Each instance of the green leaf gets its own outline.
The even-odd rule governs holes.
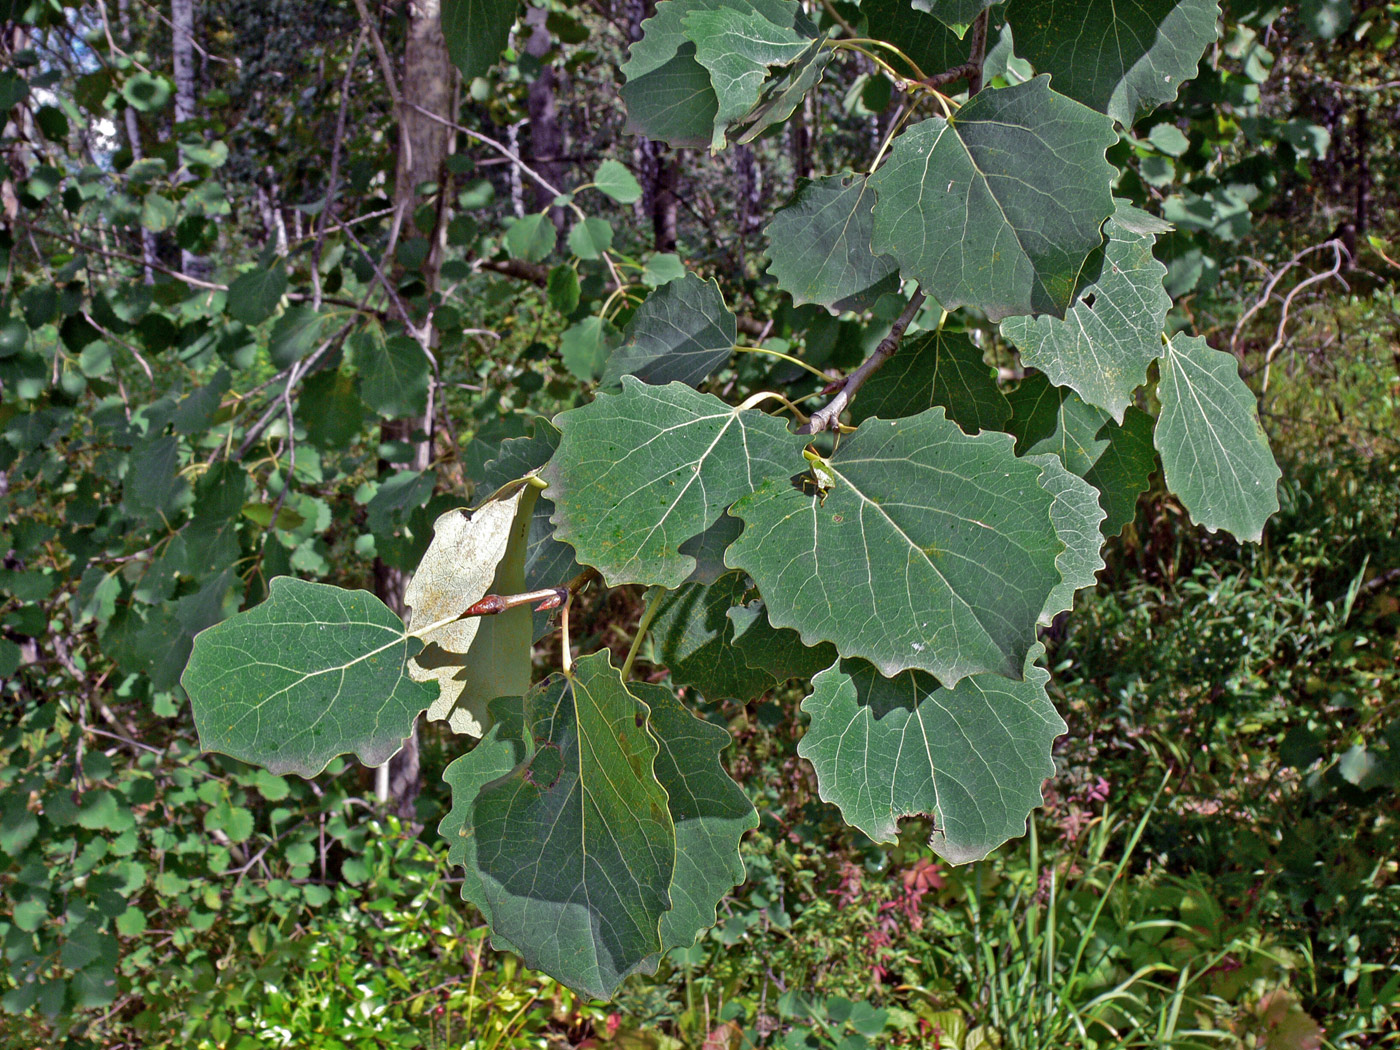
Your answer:
[[[601,376],[612,353],[621,345],[623,336],[611,323],[598,316],[591,316],[567,329],[561,337],[560,350],[562,362],[567,370],[582,382],[592,383]]]
[[[153,232],[164,232],[175,224],[177,216],[176,204],[168,199],[154,192],[146,193],[142,203],[141,223],[144,228]]]
[[[742,530],[742,524],[738,519],[723,513],[716,522],[681,545],[679,549],[681,553],[693,557],[697,564],[685,581],[712,584],[730,570],[724,565],[724,552]]]
[[[826,45],[827,37],[810,40],[805,50],[793,61],[780,69],[764,86],[756,103],[748,113],[733,122],[730,129],[732,141],[742,144],[753,142],[770,129],[787,120],[808,94],[816,88],[833,53]]]
[[[298,305],[287,308],[274,325],[269,340],[269,356],[274,366],[279,370],[288,368],[311,352],[320,337],[323,317],[309,305]]]
[[[377,324],[368,324],[356,331],[348,341],[349,354],[359,376],[359,392],[365,403],[382,418],[391,419],[420,415],[426,410],[430,376],[430,363],[418,343],[406,335],[387,336]]]
[[[173,84],[163,76],[143,72],[130,75],[124,82],[121,90],[122,96],[134,109],[144,113],[154,112],[164,107],[173,94]]]
[[[611,248],[613,240],[613,230],[610,224],[603,219],[590,217],[574,225],[569,234],[567,243],[571,252],[581,259],[594,260],[599,258]]]
[[[1049,519],[1052,496],[1039,485],[1040,467],[1015,458],[1008,435],[989,433],[968,437],[938,407],[909,418],[865,421],[823,467],[830,487],[823,493],[802,490],[786,478],[771,478],[735,504],[732,513],[745,521],[745,530],[728,551],[727,565],[745,570],[760,587],[773,626],[795,628],[807,645],[830,640],[844,655],[868,659],[888,676],[913,667],[926,670],[950,684],[981,670],[1017,676],[1035,636],[1035,625],[1050,591],[1061,582],[1054,560],[1062,548]]]
[[[732,355],[737,333],[737,319],[727,308],[717,284],[689,274],[656,290],[641,304],[627,327],[623,343],[608,359],[601,385],[615,387],[624,375],[633,375],[647,384],[660,385],[678,381],[696,387]]]
[[[459,69],[466,80],[485,75],[496,64],[509,41],[509,36],[521,6],[518,0],[442,0],[441,7],[442,30],[451,60]]]
[[[628,59],[620,69],[626,81],[619,93],[628,111],[625,130],[665,142],[674,147],[705,148],[711,141],[718,104],[708,71],[695,59],[696,47],[684,34],[683,20],[686,13],[709,4],[702,0],[660,0],[652,17],[641,22],[642,36],[631,44]],[[737,0],[729,0],[736,9],[743,10]]]
[[[206,385],[197,388],[181,401],[172,418],[173,429],[178,433],[187,435],[202,434],[208,430],[221,405],[223,397],[231,388],[231,376],[227,368],[220,368]]]
[[[689,272],[675,253],[659,253],[648,259],[640,275],[642,283],[649,287],[656,288],[686,276]]]
[[[1158,394],[1162,407],[1155,435],[1156,446],[1161,455],[1167,487],[1181,499],[1193,521],[1212,531],[1224,528],[1240,540],[1260,541],[1267,518],[1278,509],[1277,484],[1281,475],[1259,420],[1255,397],[1240,377],[1234,356],[1211,348],[1202,337],[1173,336],[1161,361]]]
[[[557,231],[547,211],[528,215],[516,220],[505,232],[503,242],[510,257],[535,262],[542,261],[552,252],[557,242]]]
[[[745,832],[758,826],[757,810],[723,768],[719,756],[730,742],[730,733],[693,715],[666,687],[636,682],[629,688],[649,709],[648,723],[660,746],[654,765],[655,775],[667,795],[668,809],[675,831],[675,867],[670,889],[672,908],[662,916],[660,930],[663,949],[692,946],[701,933],[716,923],[718,902],[745,877],[744,867],[737,845]]]
[[[1052,524],[1065,547],[1055,560],[1062,582],[1050,592],[1037,623],[1048,627],[1056,615],[1073,607],[1076,592],[1096,586],[1096,572],[1105,566],[1100,554],[1104,541],[1099,525],[1107,515],[1099,503],[1097,490],[1080,476],[1069,471],[1055,455],[1047,453],[1029,458],[1043,467],[1039,484],[1055,497],[1050,510]]]
[[[199,633],[181,682],[189,695],[202,748],[264,766],[272,772],[315,776],[334,756],[353,752],[368,765],[382,764],[404,744],[418,714],[433,702],[433,690],[406,677],[405,661],[418,644],[405,633],[402,622],[372,594],[284,577],[273,578],[267,601]]]
[[[173,515],[183,502],[188,492],[188,484],[179,473],[181,462],[179,439],[173,435],[144,439],[132,449],[123,488],[122,506],[126,513],[149,521],[166,519]]]
[[[594,184],[597,189],[618,203],[626,205],[634,204],[642,198],[642,187],[636,178],[627,167],[617,160],[609,158],[602,161],[594,177]]]
[[[530,685],[531,614],[527,605],[493,615],[451,620],[487,594],[523,593],[525,554],[531,516],[539,488],[525,483],[508,495],[492,499],[474,511],[454,510],[437,517],[433,538],[404,594],[404,604],[410,609],[409,632],[422,639],[425,647],[408,662],[408,674],[417,682],[437,681],[439,694],[426,713],[430,721],[447,721],[454,732],[480,737],[488,726],[487,705],[495,697],[522,694]],[[424,630],[434,624],[443,624],[430,631]]]
[[[663,949],[659,923],[671,906],[670,889],[675,868],[677,834],[669,813],[667,796],[654,772],[659,746],[645,725],[649,709],[628,691],[606,650],[578,659],[569,674],[552,676],[525,697],[493,702],[492,715],[518,729],[522,758],[507,774],[482,784],[461,824],[470,828],[472,870],[462,889],[490,918],[492,929],[519,952],[527,964],[588,995],[608,999],[622,980]]]
[[[298,410],[297,419],[306,426],[308,441],[324,450],[338,449],[352,443],[370,417],[367,407],[357,392],[354,379],[345,369],[329,368],[312,375],[302,384],[297,401]]]
[[[1016,436],[1018,455],[1053,453],[1072,472],[1088,481],[1099,493],[1099,501],[1108,516],[1101,527],[1105,536],[1116,536],[1135,516],[1137,498],[1146,488],[1157,459],[1152,445],[1153,421],[1147,414],[1132,406],[1126,411],[1122,425],[1114,423],[1106,411],[1086,403],[1071,390],[1053,386],[1043,374],[1034,373],[1026,377],[1008,397],[1014,412],[1007,429]]]
[[[837,660],[838,654],[834,646],[825,643],[811,648],[803,644],[797,632],[788,628],[779,629],[772,626],[765,605],[760,598],[730,608],[726,614],[733,627],[733,646],[751,668],[764,670],[778,684],[793,679],[808,679]]]
[[[1333,40],[1346,30],[1356,16],[1353,4],[1345,0],[1301,0],[1298,12],[1301,21],[1316,38],[1327,41]]]
[[[1142,112],[1175,98],[1181,85],[1194,77],[1203,52],[1215,39],[1220,10],[1217,0],[1147,0],[1126,4],[1110,0],[1089,0],[1075,4],[1072,12],[1054,0],[1010,0],[1005,15],[1013,29],[1016,53],[1031,62],[1039,73],[1051,74],[1056,90],[1130,127]],[[1066,17],[1073,17],[1074,31],[1068,31]]]
[[[731,699],[746,703],[777,685],[779,681],[760,666],[751,666],[734,643],[734,625],[727,615],[730,609],[742,603],[747,584],[741,574],[730,572],[712,584],[686,583],[662,598],[651,628],[651,634],[659,662],[670,670],[672,679],[677,685],[696,688],[708,700]]]
[[[994,5],[1000,0],[911,0],[911,5],[915,10],[930,13],[939,21],[954,31],[958,37],[962,37],[973,21],[986,9]]]
[[[1051,91],[1049,78],[1042,76],[1013,87],[983,90],[960,108],[951,120],[935,116],[908,129],[896,139],[885,165],[870,178],[878,196],[874,211],[874,251],[895,256],[902,270],[947,309],[967,304],[982,309],[992,321],[1011,315],[1048,312],[1063,316],[1086,258],[1101,243],[1100,226],[1113,209],[1110,187],[1116,171],[1105,159],[1105,149],[1118,140],[1110,119]]]
[[[800,179],[793,198],[777,212],[765,232],[769,239],[771,263],[768,269],[780,288],[792,294],[795,304],[814,303],[838,310],[865,310],[881,295],[898,289],[898,266],[892,257],[875,255],[871,249],[874,197],[866,178],[847,172],[814,180]]]
[[[852,421],[858,423],[873,416],[888,418],[913,415],[938,405],[969,434],[982,430],[1002,430],[1012,411],[996,380],[996,371],[984,362],[982,350],[964,333],[943,330],[907,337],[891,360],[865,383],[850,408]]]
[[[797,750],[816,767],[820,797],[841,807],[843,818],[877,841],[896,842],[900,818],[925,813],[934,823],[929,845],[945,859],[958,864],[980,859],[1005,840],[1024,834],[1028,813],[1042,803],[1041,784],[1054,773],[1050,745],[1068,730],[1048,699],[1045,687],[1050,675],[1032,662],[1044,652],[1038,643],[1029,650],[1022,682],[991,674],[971,675],[949,689],[921,671],[906,671],[893,678],[882,677],[868,662],[848,659],[814,677],[812,693],[801,705],[812,721]]]
[[[546,290],[551,305],[560,313],[566,316],[572,313],[578,308],[581,290],[577,272],[569,265],[561,264],[552,268],[548,274]]]
[[[793,28],[799,5],[789,0],[770,0],[765,4],[742,8],[726,6],[709,8],[698,6],[683,16],[684,33],[696,46],[696,59],[708,72],[718,103],[710,145],[714,152],[724,148],[728,126],[747,113],[757,103],[770,66],[786,65],[800,57],[811,42]]]
[[[1162,352],[1162,335],[1171,301],[1164,288],[1166,269],[1153,255],[1154,236],[1132,233],[1110,218],[1104,230],[1108,237],[1099,277],[1080,291],[1076,302],[1063,320],[1047,316],[1007,318],[1001,325],[1001,332],[1019,348],[1024,363],[1042,370],[1053,383],[1074,389],[1085,401],[1108,410],[1119,423],[1135,389],[1146,381],[1148,367]]]
[[[520,711],[517,707],[504,712],[505,717],[494,722],[484,738],[467,753],[447,766],[442,775],[451,790],[452,808],[439,824],[438,832],[448,844],[448,862],[463,869],[462,898],[476,904],[489,926],[494,924],[477,863],[477,841],[473,822],[475,801],[482,787],[507,775],[524,759],[526,753],[520,730]],[[493,929],[493,943],[499,950],[514,950],[500,933]]]
[[[656,388],[624,375],[621,394],[602,395],[589,405],[562,414],[555,420],[562,433],[559,449],[541,475],[549,484],[547,494],[555,503],[556,536],[574,547],[580,562],[598,568],[610,587],[629,582],[675,588],[695,569],[695,559],[679,552],[679,546],[711,526],[729,505],[767,476],[791,473],[804,439],[789,432],[783,420],[757,411],[732,408],[712,395],[699,393],[677,382]]]
[[[287,287],[287,278],[284,270],[279,263],[266,269],[256,269],[243,273],[230,284],[227,294],[227,309],[231,317],[248,325],[256,325],[266,320],[276,309]]]

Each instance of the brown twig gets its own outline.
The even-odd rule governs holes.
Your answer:
[[[152,261],[145,260],[122,252],[99,248],[57,232],[25,222],[22,218],[14,220],[32,233],[51,238],[67,244],[85,253],[90,253],[103,257],[125,261],[141,267],[147,267],[184,282],[192,286],[213,291],[227,291],[227,286],[190,277],[180,272]]]
[[[321,303],[321,286],[319,267],[328,224],[338,188],[338,181],[341,153],[348,113],[350,83],[362,47],[369,30],[367,25],[362,25],[351,52],[341,84],[339,106],[330,162],[326,195],[318,221],[315,241],[312,249],[310,270],[314,286],[313,309],[319,310]]]
[[[925,78],[921,83],[928,88],[939,89],[955,82],[966,79],[969,85],[969,95],[975,95],[982,88],[982,71],[984,63],[988,24],[988,10],[984,9],[974,21],[970,31],[969,57],[967,61],[941,73]]]
[[[841,414],[847,407],[863,384],[894,355],[905,332],[927,297],[921,290],[916,290],[909,302],[886,336],[867,359],[844,380],[830,402],[811,416],[808,422],[796,431],[802,434],[817,434],[835,427]]]
[[[566,584],[555,588],[548,588],[506,596],[489,594],[473,604],[461,613],[458,619],[499,614],[513,608],[538,603],[534,611],[547,611],[559,608],[572,596],[600,575],[596,569],[587,568]]]

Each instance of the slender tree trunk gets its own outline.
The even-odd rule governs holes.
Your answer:
[[[789,143],[794,172],[793,171],[794,190],[798,179],[811,178],[813,165],[812,158],[812,143],[811,126],[813,118],[813,101],[810,93],[796,109],[789,124]]]
[[[636,145],[637,164],[643,188],[643,196],[639,204],[639,218],[649,218],[652,226],[654,249],[659,252],[674,252],[677,244],[679,165],[676,154],[660,143],[641,136]],[[629,39],[634,42],[642,37],[641,23],[655,12],[655,0],[629,0],[626,5]]]
[[[172,0],[171,9],[173,70],[175,82],[175,123],[180,124],[194,119],[196,99],[196,74],[194,56],[194,27],[195,21],[194,0]],[[181,271],[191,275],[202,269],[202,261],[192,253],[181,249]]]
[[[133,160],[138,163],[145,159],[136,110],[128,105],[124,111],[124,128]],[[143,264],[143,282],[149,286],[155,282],[153,266],[157,257],[155,233],[143,226],[140,233]],[[124,44],[128,52],[134,51],[130,14],[130,0],[118,0],[118,16]]]
[[[530,122],[530,162],[532,167],[554,186],[567,191],[568,166],[564,159],[566,151],[564,131],[559,118],[556,95],[558,79],[548,57],[553,48],[553,38],[546,26],[547,13],[543,8],[531,7],[527,9],[526,24],[531,29],[525,45],[525,53],[541,63],[540,71],[530,85],[527,94],[527,106]],[[562,233],[567,223],[567,213],[563,207],[550,207],[554,196],[532,179],[531,186],[536,212],[547,209],[554,224]]]
[[[734,149],[732,163],[737,185],[737,243],[736,262],[739,272],[743,274],[746,263],[748,238],[755,228],[762,211],[762,178],[756,156],[749,145],[740,145]]]
[[[437,213],[426,258],[418,273],[430,297],[439,285],[450,199],[450,178],[446,163],[452,144],[451,129],[432,115],[452,120],[455,79],[442,31],[440,0],[411,0],[400,89],[403,102],[399,112],[400,134],[394,198],[397,226],[403,236],[413,235],[415,212],[424,204],[435,201]],[[394,420],[383,425],[381,432],[383,443],[407,443],[412,451],[405,462],[381,463],[381,472],[403,468],[424,471],[432,461],[434,397],[430,390],[428,409],[423,418]],[[388,766],[387,795],[402,818],[411,819],[421,783],[417,730]],[[404,596],[410,575],[406,571],[376,561],[374,574],[376,594],[398,613],[405,613]],[[428,183],[436,187],[432,198],[421,198],[417,190]]]
[[[1369,230],[1371,179],[1369,160],[1370,139],[1369,108],[1364,104],[1357,108],[1354,135],[1356,156],[1355,177],[1356,181],[1355,204],[1355,232],[1351,242],[1346,246],[1355,258],[1357,242],[1363,241]]]

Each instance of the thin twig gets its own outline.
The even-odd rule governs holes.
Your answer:
[[[555,186],[527,164],[513,151],[503,144],[479,132],[461,125],[410,101],[408,107],[497,151],[556,198],[568,195]],[[626,285],[610,252],[604,250],[601,254],[618,288]],[[581,223],[588,217],[571,199],[568,205]]]
[[[1286,342],[1286,329],[1294,299],[1307,288],[1334,278],[1346,286],[1346,282],[1340,273],[1350,255],[1341,239],[1333,239],[1304,249],[1296,254],[1274,273],[1257,300],[1241,317],[1233,329],[1230,344],[1232,353],[1240,357],[1240,338],[1245,326],[1258,312],[1275,299],[1275,290],[1283,278],[1308,255],[1331,248],[1334,255],[1333,264],[1329,269],[1313,274],[1297,283],[1280,301],[1281,309],[1273,340],[1264,353],[1262,389],[1265,393],[1268,389],[1273,361]]]
[[[355,244],[371,267],[378,281],[388,295],[405,326],[428,360],[436,376],[438,372],[438,362],[430,347],[430,334],[428,324],[421,327],[415,324],[410,313],[379,264],[375,261],[366,247],[350,230],[342,227],[342,232]]]
[[[300,366],[310,367],[310,362],[295,362],[289,377],[283,389],[281,402],[285,408],[288,432],[288,460],[281,490],[274,505],[267,529],[269,533],[276,527],[294,480],[296,460],[295,420],[291,397],[291,390],[305,372]]]
[[[145,260],[122,252],[100,248],[45,228],[30,224],[21,219],[14,220],[33,233],[65,243],[83,252],[97,255],[103,257],[125,261],[141,267],[148,267],[198,288],[215,291],[228,291],[225,285],[193,278],[153,261]]]
[[[154,381],[153,372],[149,364],[135,346],[110,331],[93,318],[87,310],[80,311],[84,319],[95,329],[105,337],[123,346],[130,352],[147,376],[148,381]]]
[[[311,273],[314,285],[313,309],[319,310],[321,303],[321,285],[319,266],[328,223],[337,191],[341,152],[348,112],[350,82],[362,47],[369,30],[363,25],[354,44],[341,85],[339,106],[330,163],[326,194],[318,220],[316,236],[311,255]]]
[[[988,23],[988,10],[984,9],[973,23],[970,33],[969,57],[967,61],[941,73],[930,76],[919,82],[927,88],[938,89],[961,80],[967,80],[969,85],[969,95],[975,95],[982,88],[982,71],[984,62]]]
[[[368,30],[392,101],[396,108],[401,106],[402,102],[394,72],[393,64],[367,8],[364,0],[354,0],[355,6],[364,27]]]
[[[233,459],[240,461],[280,411],[294,384],[302,377],[310,373],[315,365],[336,345],[347,335],[356,322],[352,319],[326,340],[311,354],[300,362],[300,372],[295,364],[280,375],[287,376],[284,389],[268,407],[254,425],[248,430]]]
[[[821,0],[823,7],[827,13],[850,37],[855,38],[859,36],[857,32],[852,26],[839,12],[831,0]]]
[[[839,417],[864,383],[894,355],[905,332],[925,300],[925,294],[917,289],[886,337],[878,345],[874,351],[844,382],[828,404],[812,415],[808,423],[797,429],[800,434],[817,434],[836,427]]]
[[[1230,342],[1231,352],[1239,356],[1239,340],[1244,327],[1252,317],[1272,301],[1273,292],[1284,276],[1310,254],[1329,248],[1346,250],[1339,239],[1333,239],[1299,251],[1278,270],[1274,273],[1257,300],[1240,318],[1233,329]],[[1267,271],[1263,264],[1251,259],[1254,263]]]

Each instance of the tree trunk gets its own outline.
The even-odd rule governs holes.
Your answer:
[[[526,23],[531,29],[525,45],[525,53],[540,62],[541,69],[528,88],[527,102],[530,124],[530,165],[557,189],[566,190],[568,167],[564,159],[566,150],[564,132],[559,119],[556,97],[557,77],[548,57],[553,48],[553,39],[546,26],[547,13],[543,8],[531,7],[527,9]],[[564,208],[551,206],[553,195],[537,182],[531,180],[532,195],[536,211],[548,210],[555,227],[563,232],[567,222],[567,213]]]
[[[144,151],[140,135],[137,113],[134,107],[126,106],[124,112],[124,126],[133,162],[138,163],[144,159]],[[153,266],[157,259],[155,234],[143,225],[140,233],[143,264],[143,282],[148,285],[154,284],[154,273]],[[118,13],[124,44],[129,53],[134,50],[130,18],[130,0],[119,0]]]
[[[794,190],[798,179],[810,178],[812,174],[811,125],[813,118],[813,101],[811,95],[807,95],[795,110],[789,125],[789,145],[794,170],[793,174]]]
[[[418,189],[425,184],[435,185],[436,218],[430,236],[430,250],[418,273],[429,297],[438,289],[451,196],[446,161],[452,147],[452,129],[432,116],[452,120],[455,70],[449,59],[441,24],[440,0],[411,0],[400,89],[403,103],[399,111],[400,134],[394,198],[396,225],[402,237],[413,236],[415,213],[427,200],[419,197]],[[380,776],[381,797],[403,818],[412,819],[421,784],[418,739],[416,730],[402,750],[388,762],[387,777]],[[383,443],[406,442],[412,447],[408,461],[380,464],[382,474],[394,469],[426,470],[432,461],[432,436],[435,398],[431,389],[425,417],[390,421],[380,428]],[[409,573],[376,560],[374,575],[376,594],[391,608],[402,616]],[[396,270],[390,280],[402,274]]]
[[[635,152],[644,193],[638,207],[639,218],[649,217],[652,226],[654,249],[659,252],[674,252],[677,245],[677,226],[679,171],[677,155],[664,145],[644,137],[639,137]],[[655,12],[655,0],[628,0],[627,7],[629,39],[634,42],[642,37],[641,23]]]
[[[196,75],[194,57],[194,0],[172,0],[171,11],[173,71],[175,81],[174,118],[177,125],[195,119]],[[181,271],[191,275],[203,269],[202,261],[192,253],[181,249]]]
[[[1364,104],[1359,106],[1356,113],[1354,134],[1356,157],[1355,175],[1356,181],[1355,206],[1355,232],[1353,240],[1347,247],[1354,257],[1356,253],[1356,244],[1367,236],[1369,229],[1371,177],[1369,158],[1370,143],[1369,108]]]

